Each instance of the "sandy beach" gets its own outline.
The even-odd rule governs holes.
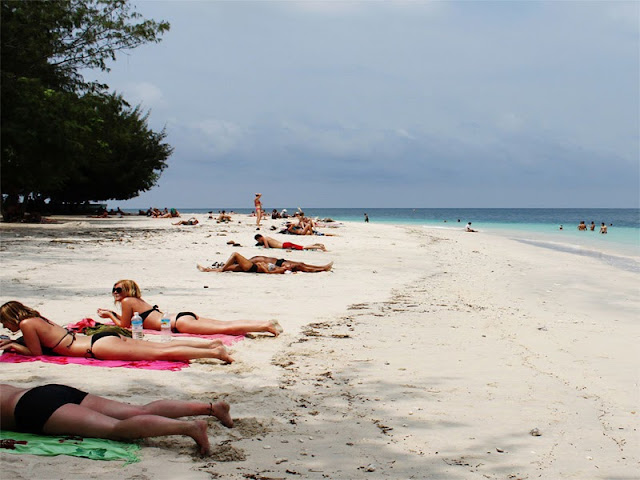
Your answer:
[[[230,403],[236,426],[230,430],[209,419],[210,457],[199,457],[192,439],[179,437],[142,440],[141,461],[132,465],[64,456],[46,457],[0,453],[0,478],[25,479],[374,479],[380,478],[507,479],[633,479],[640,470],[640,379],[639,354],[640,274],[610,266],[599,259],[539,248],[495,235],[409,226],[349,223],[319,230],[336,236],[283,236],[269,229],[281,221],[265,220],[261,233],[303,245],[324,242],[329,252],[271,250],[273,256],[320,265],[334,261],[332,272],[279,275],[198,272],[196,265],[224,261],[235,250],[247,257],[266,253],[254,245],[255,219],[237,214],[231,224],[219,224],[198,214],[199,226],[171,226],[171,219],[132,217],[106,219],[72,218],[50,225],[0,225],[2,269],[0,275],[2,301],[19,300],[61,325],[96,316],[97,308],[114,308],[110,288],[119,279],[134,279],[141,285],[143,297],[173,312],[188,310],[219,319],[278,319],[285,330],[279,337],[257,334],[231,346],[234,364],[200,360],[177,372],[40,363],[1,364],[3,382],[26,388],[46,383],[62,383],[122,401],[145,403],[162,397],[200,400],[223,399]]]

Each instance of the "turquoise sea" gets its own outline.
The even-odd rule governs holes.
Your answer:
[[[640,208],[621,209],[535,208],[326,208],[303,208],[307,216],[332,219],[336,221],[350,221],[363,222],[365,211],[372,223],[421,225],[425,228],[462,229],[469,220],[474,228],[485,233],[506,236],[540,247],[564,251],[578,255],[594,256],[625,270],[640,271]],[[208,208],[177,208],[183,214],[202,214],[212,210],[216,212],[220,210],[249,214],[253,209],[224,207]],[[588,226],[592,221],[597,225],[595,231],[578,231],[577,226],[583,219]],[[598,233],[602,221],[608,226],[608,235]],[[297,207],[277,207],[278,212],[285,208],[292,214]],[[276,207],[270,206],[267,212]],[[558,229],[563,224],[563,230]]]

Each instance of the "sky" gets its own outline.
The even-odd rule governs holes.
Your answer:
[[[265,209],[288,207],[462,207],[638,207],[640,203],[640,2],[594,1],[463,1],[364,1],[360,2],[266,1],[165,1],[138,0],[131,2],[145,18],[170,22],[171,28],[158,44],[148,44],[118,55],[109,72],[85,71],[86,80],[98,79],[149,113],[149,126],[157,131],[166,128],[167,140],[175,149],[156,187],[127,202],[109,202],[110,207],[252,208],[254,192],[261,192]]]

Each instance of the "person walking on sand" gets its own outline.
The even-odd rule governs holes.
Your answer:
[[[259,256],[255,256],[249,259],[245,258],[241,254],[234,252],[222,267],[204,267],[198,264],[197,267],[201,272],[235,272],[256,273],[283,274],[288,271],[293,272],[317,273],[331,270],[333,262],[323,266],[318,266],[271,257]]]
[[[3,430],[7,430],[44,435],[68,435],[124,441],[153,437],[176,435],[184,435],[190,437],[196,442],[200,454],[204,455],[208,453],[210,448],[206,420],[177,420],[181,417],[201,415],[209,415],[215,417],[227,428],[233,427],[229,404],[223,401],[213,402],[186,401],[169,399],[155,401],[145,405],[134,405],[104,398],[66,385],[50,384],[27,389],[2,383],[0,387],[0,418]]]
[[[290,242],[281,242],[273,238],[264,236],[260,234],[256,234],[254,238],[255,238],[257,242],[256,247],[261,245],[267,248],[289,249],[294,250],[319,250],[326,251],[324,244],[317,243],[307,246],[302,246],[294,244]]]
[[[155,361],[161,360],[170,361],[184,361],[201,358],[215,358],[227,363],[234,362],[220,340],[206,341],[191,339],[179,339],[166,343],[152,342],[125,337],[113,332],[105,331],[89,336],[77,334],[52,322],[35,310],[16,301],[10,301],[0,307],[0,319],[4,327],[14,332],[22,331],[24,343],[8,339],[0,340],[0,350],[8,351],[28,356],[55,355],[90,358],[106,360]]]
[[[171,328],[174,333],[183,333],[205,335],[221,334],[234,335],[244,335],[251,332],[268,333],[278,336],[283,330],[277,320],[260,321],[248,320],[223,321],[210,318],[201,317],[190,311],[185,311],[170,316]],[[161,321],[162,315],[157,305],[153,306],[141,298],[141,289],[134,280],[120,280],[113,285],[112,292],[115,303],[120,304],[121,310],[120,315],[109,309],[98,309],[97,314],[102,318],[109,318],[118,326],[130,329],[131,319],[135,312],[139,312],[143,320],[143,328],[161,331]]]
[[[256,216],[256,222],[257,230],[261,229],[260,228],[260,223],[263,213],[261,198],[262,194],[260,193],[255,193],[254,204]]]

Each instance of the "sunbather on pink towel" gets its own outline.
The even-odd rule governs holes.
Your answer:
[[[184,311],[171,316],[171,328],[174,333],[243,335],[253,332],[259,332],[270,333],[277,337],[283,330],[277,320],[242,320],[224,321],[202,317],[190,311]],[[97,313],[102,318],[108,318],[121,327],[130,328],[133,313],[138,311],[143,320],[143,326],[147,329],[160,330],[162,315],[157,306],[153,306],[141,298],[141,289],[134,280],[120,280],[111,288],[115,303],[119,303],[121,307],[121,315],[109,309],[98,309]]]
[[[38,312],[16,301],[10,301],[0,307],[0,319],[4,327],[14,332],[21,331],[23,335],[24,345],[10,339],[0,340],[0,349],[26,355],[54,354],[77,357],[97,358],[103,360],[163,360],[176,361],[203,358],[215,358],[230,364],[233,360],[219,340],[203,341],[192,339],[176,339],[168,343],[151,342],[124,337],[114,332],[103,332],[90,336],[80,335],[65,329],[44,317]]]

